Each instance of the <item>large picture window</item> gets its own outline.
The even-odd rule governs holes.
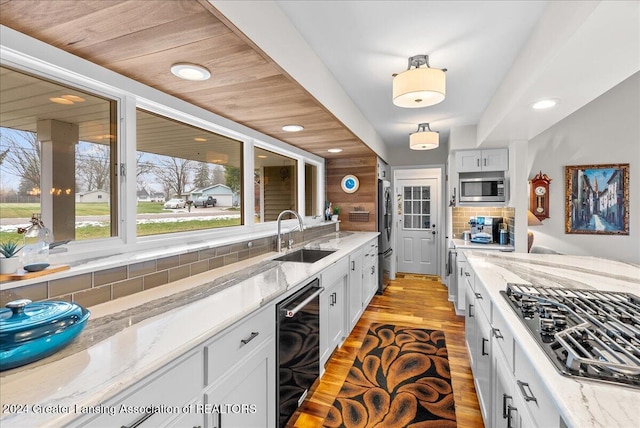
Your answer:
[[[137,236],[242,225],[242,142],[139,109],[136,115],[137,164],[136,168],[137,190]]]
[[[28,226],[32,213],[41,213],[44,224],[52,231],[56,241],[93,239],[110,237],[118,234],[116,217],[117,207],[115,172],[117,129],[115,118],[116,102],[93,94],[0,66],[0,193],[0,240],[22,240],[16,228]]]

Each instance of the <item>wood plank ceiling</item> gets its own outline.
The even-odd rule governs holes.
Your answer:
[[[325,158],[370,156],[375,153],[205,0],[100,0],[1,0],[0,23],[39,40],[263,133]],[[189,62],[203,65],[212,72],[212,78],[203,82],[188,82],[171,75],[170,66],[178,62]],[[300,133],[288,133],[281,130],[284,124],[301,124],[306,128]],[[343,148],[343,153],[333,154],[326,150],[335,147]]]

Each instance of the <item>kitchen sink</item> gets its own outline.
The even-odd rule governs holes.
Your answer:
[[[308,249],[304,249],[304,248],[299,250],[288,253],[282,256],[278,257],[273,260],[278,261],[285,261],[305,263],[314,263],[335,252],[337,250],[328,250]]]

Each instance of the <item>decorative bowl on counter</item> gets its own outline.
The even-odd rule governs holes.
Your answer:
[[[88,310],[74,303],[59,301],[38,302],[34,303],[27,299],[21,299],[7,303],[6,308],[0,309],[0,370],[6,370],[36,361],[53,354],[66,346],[79,335],[85,326],[90,314]]]

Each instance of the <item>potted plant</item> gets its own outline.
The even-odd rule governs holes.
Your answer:
[[[338,221],[340,210],[339,206],[334,206],[333,209],[333,215],[331,216],[331,220],[334,221]]]
[[[0,241],[0,254],[2,254],[3,258],[0,258],[0,274],[11,274],[16,272],[20,266],[20,260],[17,254],[22,248],[17,241],[11,240],[6,241]]]

